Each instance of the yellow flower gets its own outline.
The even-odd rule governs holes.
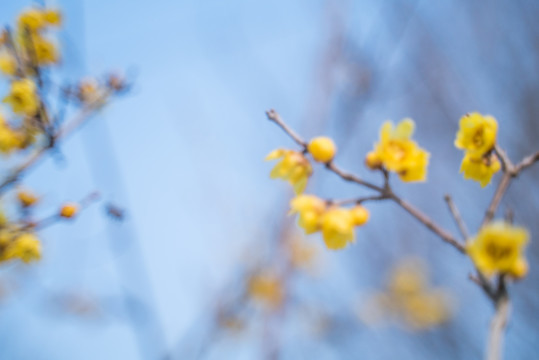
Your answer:
[[[490,155],[486,157],[482,157],[476,158],[466,152],[461,164],[460,172],[464,174],[464,179],[471,179],[480,182],[481,186],[484,187],[489,184],[493,175],[501,169],[501,165],[499,161],[496,156]]]
[[[0,56],[0,71],[6,75],[9,76],[14,76],[17,70],[17,64],[15,58],[11,55],[6,53],[2,53]]]
[[[17,198],[20,203],[23,207],[30,207],[36,204],[39,200],[39,198],[33,193],[27,190],[20,190],[18,191],[17,192]]]
[[[284,298],[284,290],[280,278],[271,272],[254,274],[249,280],[247,289],[249,296],[253,299],[273,308],[279,307]]]
[[[36,31],[42,28],[46,25],[46,21],[43,12],[35,8],[31,8],[23,12],[19,15],[18,21],[18,25],[21,30],[25,30]]]
[[[38,65],[49,65],[58,62],[58,52],[54,44],[48,40],[40,36],[33,36],[33,45],[34,47],[36,60]]]
[[[9,260],[17,258],[26,263],[28,263],[35,260],[39,260],[41,256],[41,245],[39,241],[35,235],[31,233],[24,233],[17,236],[7,245],[2,254],[2,260]]]
[[[326,163],[330,161],[334,158],[337,149],[332,139],[325,137],[317,137],[312,139],[308,145],[308,151],[313,157],[316,162]]]
[[[392,269],[388,284],[388,289],[393,297],[406,297],[424,292],[427,288],[427,277],[426,269],[422,262],[415,259],[407,259],[400,263]]]
[[[291,206],[290,214],[298,213],[299,215],[298,225],[304,229],[306,234],[311,234],[320,230],[321,224],[321,218],[326,208],[326,202],[312,195],[299,195],[290,201],[290,208]]]
[[[390,121],[383,124],[380,134],[380,141],[375,145],[375,149],[367,155],[366,164],[371,168],[377,168],[382,165],[388,170],[397,173],[402,180],[407,182],[420,181],[424,181],[426,178],[429,159],[429,153],[419,147],[411,138],[415,125],[412,119],[403,119],[395,128]]]
[[[62,22],[62,15],[60,11],[56,9],[48,9],[43,12],[44,21],[48,24],[54,26],[60,26]]]
[[[20,80],[16,80],[11,83],[11,89],[9,95],[4,98],[3,101],[11,105],[12,109],[15,114],[22,114],[30,116],[35,115],[39,107],[39,99],[36,90],[36,85],[31,79],[22,79]]]
[[[445,322],[449,319],[451,314],[448,302],[447,294],[441,290],[436,290],[413,295],[407,298],[403,299],[404,314],[403,314],[405,322],[414,330],[424,330],[441,324]]]
[[[326,245],[329,249],[335,250],[344,248],[349,242],[354,242],[355,238],[354,227],[354,218],[349,210],[337,207],[333,207],[326,211],[323,215],[321,219],[322,234]]]
[[[477,158],[482,156],[491,150],[494,146],[496,142],[497,130],[498,125],[496,119],[490,116],[484,116],[476,112],[467,114],[461,118],[459,127],[454,144],[458,148],[466,151],[468,154]]]
[[[361,205],[357,205],[350,210],[354,223],[354,225],[359,226],[361,226],[368,222],[370,215],[369,211],[364,207]]]
[[[307,184],[308,179],[312,173],[312,168],[309,162],[302,153],[292,150],[278,149],[271,152],[266,158],[266,160],[270,160],[281,159],[273,169],[270,174],[270,178],[281,178],[281,179],[289,182],[293,187],[296,194],[299,194],[303,192]]]
[[[60,216],[66,218],[72,218],[77,214],[78,210],[78,205],[73,203],[69,203],[64,205],[63,205],[61,209],[60,210]]]
[[[16,149],[21,148],[23,140],[22,134],[12,129],[9,125],[5,120],[1,114],[0,116],[0,152],[4,154],[9,154]]]
[[[523,257],[523,248],[527,244],[529,236],[527,230],[521,227],[516,227],[502,221],[486,224],[475,237],[467,245],[467,252],[478,269],[485,274],[489,276],[495,273],[523,274],[527,271],[525,261]]]

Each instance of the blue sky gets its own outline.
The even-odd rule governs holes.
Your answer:
[[[293,144],[265,119],[264,111],[273,106],[308,137],[324,132],[344,139],[339,106],[351,106],[339,97],[324,98],[319,72],[330,31],[331,1],[157,0],[151,2],[138,0],[61,0],[67,24],[60,36],[65,56],[64,75],[71,79],[123,69],[135,81],[132,92],[103,111],[91,123],[62,145],[63,162],[48,160],[31,173],[24,183],[44,194],[43,214],[52,211],[59,202],[81,198],[93,190],[127,209],[127,221],[119,224],[106,221],[101,205],[91,208],[72,224],[60,224],[43,232],[45,246],[43,262],[29,269],[11,268],[4,271],[6,277],[15,272],[23,287],[4,302],[0,311],[0,357],[22,359],[135,359],[139,356],[132,328],[116,317],[86,321],[56,314],[49,308],[50,294],[69,290],[82,291],[112,299],[110,306],[116,310],[121,280],[129,291],[147,300],[156,309],[164,334],[164,347],[173,348],[204,316],[213,297],[236,272],[247,250],[271,241],[289,193],[287,186],[268,180],[269,165],[261,159],[274,147]],[[436,5],[418,1],[397,12],[388,1],[334,2],[347,5],[343,25],[351,56],[356,50],[381,80],[368,106],[353,116],[355,141],[345,143],[340,161],[351,170],[363,171],[360,158],[372,145],[379,125],[388,118],[414,117],[418,125],[418,137],[444,165],[432,170],[429,185],[397,188],[449,228],[453,225],[441,201],[444,191],[453,193],[473,225],[481,219],[478,211],[491,195],[488,191],[477,195],[478,186],[455,176],[460,156],[452,147],[452,135],[460,113],[477,110],[495,113],[508,130],[519,101],[516,96],[528,83],[512,83],[509,75],[492,80],[492,75],[517,64],[527,72],[530,84],[539,77],[534,66],[528,59],[530,29],[519,23],[516,11],[499,30],[493,27],[484,48],[476,49],[468,7],[444,2]],[[474,345],[480,351],[491,311],[486,300],[465,278],[472,265],[441,244],[435,243],[430,234],[387,204],[373,207],[373,223],[361,236],[380,242],[383,262],[398,257],[401,252],[418,254],[435,264],[434,281],[464,295],[456,322]],[[366,255],[371,249],[367,243],[359,243],[351,251],[325,254],[327,270],[318,300],[331,308],[345,306],[349,298],[359,296],[380,283],[379,267],[368,267],[377,260]],[[390,359],[397,355],[414,360],[423,350],[421,343],[395,330],[360,334],[339,353],[329,345],[305,340],[306,354],[332,359],[361,352],[369,358]],[[533,340],[538,332],[516,325],[507,345],[521,350],[523,358],[534,350]],[[448,84],[449,121],[441,106],[425,111],[423,103],[436,103],[429,88],[431,79]],[[328,176],[316,180],[315,189],[326,196],[349,196],[353,189]],[[257,358],[252,346],[234,347],[226,343],[207,355],[211,358]],[[29,2],[18,0],[0,5],[0,20],[7,23]],[[431,40],[427,47],[448,61],[424,62],[416,49]],[[514,145],[520,133],[516,130],[500,135],[507,144]],[[345,92],[350,83],[336,75],[335,92]],[[327,110],[329,123],[316,123],[318,108]],[[499,3],[489,16],[495,20],[503,14],[505,7]],[[123,277],[114,264],[121,263],[133,270]],[[405,237],[406,241],[393,247],[386,240]],[[454,174],[443,191],[436,185]],[[527,152],[529,148],[516,146],[514,156]],[[291,344],[289,358],[300,358]],[[529,193],[532,204],[538,200],[536,191]],[[517,219],[530,222],[531,218],[524,215]],[[365,276],[350,274],[350,268]],[[431,341],[427,334],[421,341]]]

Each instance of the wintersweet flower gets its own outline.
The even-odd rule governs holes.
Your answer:
[[[78,205],[73,203],[67,203],[62,206],[60,210],[60,216],[66,218],[72,218],[78,213],[78,209],[79,209]]]
[[[19,29],[24,30],[26,29],[30,31],[36,31],[42,29],[46,25],[46,21],[44,15],[42,11],[35,8],[31,8],[19,14],[18,23]]]
[[[482,157],[485,154],[492,150],[496,142],[498,124],[494,117],[490,116],[484,116],[476,112],[475,112],[464,115],[461,119],[459,127],[454,144],[458,148],[466,151],[467,154],[476,158]]]
[[[2,53],[0,56],[0,71],[4,74],[8,76],[13,76],[16,74],[17,68],[17,64],[15,58],[11,55],[7,53]]]
[[[59,57],[58,52],[55,45],[50,41],[40,36],[33,36],[33,43],[35,54],[36,60],[38,65],[49,65],[58,62]]]
[[[326,245],[329,249],[336,250],[344,248],[349,243],[354,242],[355,238],[354,228],[355,224],[353,215],[349,210],[336,207],[332,207],[324,213],[321,219],[321,225],[323,238]]]
[[[298,225],[303,228],[306,234],[311,234],[321,229],[321,218],[326,209],[327,205],[325,201],[313,195],[299,195],[290,201],[290,208],[291,206],[290,214],[294,214],[298,213],[299,216]]]
[[[40,259],[41,255],[41,244],[35,235],[31,233],[23,233],[18,235],[9,235],[9,240],[1,255],[0,259],[4,261],[15,259],[19,259],[24,262],[27,263]]]
[[[351,209],[350,210],[354,223],[354,225],[359,226],[361,226],[368,222],[370,215],[369,211],[363,206],[361,205],[357,205]]]
[[[12,109],[15,114],[22,114],[30,116],[34,116],[37,112],[39,107],[39,99],[36,90],[36,85],[32,80],[25,78],[26,79],[16,80],[11,83],[11,89],[9,95],[4,98],[3,101],[11,105]]]
[[[21,148],[23,143],[23,135],[19,132],[12,129],[6,122],[4,118],[0,114],[0,152],[7,155],[12,153],[16,149]]]
[[[266,158],[267,161],[271,160],[280,159],[280,160],[270,173],[270,178],[279,178],[289,182],[293,187],[296,194],[301,194],[305,189],[308,179],[312,173],[312,166],[302,153],[297,151],[282,149],[278,149],[271,152]]]
[[[55,26],[60,26],[62,23],[62,16],[61,12],[57,9],[48,9],[43,11],[43,17],[45,21],[48,25]]]
[[[380,136],[380,140],[375,146],[374,150],[367,155],[366,160],[366,165],[373,169],[383,166],[388,170],[397,173],[401,179],[406,182],[423,181],[426,179],[428,163],[430,154],[416,144],[411,138],[413,134],[415,125],[412,119],[403,119],[395,128],[390,121],[384,123],[381,129]]]
[[[314,160],[318,162],[325,163],[331,161],[334,157],[337,149],[335,144],[331,138],[325,137],[316,137],[309,142],[308,147],[308,152],[312,155]]]
[[[479,182],[483,188],[490,183],[492,176],[496,173],[501,169],[501,165],[499,161],[496,156],[492,154],[487,156],[483,157],[476,158],[468,153],[466,153],[462,161],[461,165],[460,172],[463,173],[465,179],[471,179]]]
[[[529,239],[528,231],[524,228],[514,226],[508,223],[501,221],[486,224],[480,231],[467,245],[466,250],[474,263],[480,271],[486,275],[490,276],[496,273],[502,273],[515,274],[519,277],[524,276],[527,271],[527,263],[523,256],[523,250]]]
[[[23,207],[27,208],[32,206],[36,204],[39,200],[39,198],[33,193],[27,190],[21,190],[17,191],[17,198],[19,202]]]
[[[249,280],[247,292],[251,298],[264,304],[272,308],[278,308],[284,299],[284,290],[280,278],[271,272],[254,274]]]

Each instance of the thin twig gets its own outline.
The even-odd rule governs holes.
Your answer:
[[[462,219],[461,215],[452,198],[452,197],[448,194],[444,196],[444,200],[445,200],[451,213],[462,236],[464,241],[467,241],[469,237],[469,233],[466,225],[463,219]]]
[[[514,166],[506,152],[498,145],[496,144],[493,149],[493,150],[499,159],[501,163],[502,167],[503,172],[509,172],[513,170]]]
[[[274,122],[279,126],[299,145],[306,149],[307,147],[307,143],[289,127],[285,124],[281,117],[274,109],[269,109],[271,110],[266,111],[266,116],[267,114],[268,119]]]
[[[361,204],[365,202],[372,201],[376,201],[388,199],[390,197],[387,195],[372,195],[374,196],[369,196],[357,198],[348,199],[340,200],[331,200],[330,203],[334,205],[343,206],[341,205],[357,204]]]
[[[487,209],[485,216],[481,225],[481,228],[493,219],[500,203],[507,190],[508,189],[513,175],[509,172],[505,172],[496,190],[489,206]]]
[[[425,225],[429,229],[440,237],[444,241],[451,245],[460,252],[464,254],[465,252],[465,247],[460,243],[448,232],[433,222],[430,218],[414,207],[393,193],[390,198],[394,201],[419,221]]]
[[[533,165],[534,163],[539,162],[539,151],[526,157],[519,163],[515,166],[515,170],[517,174],[521,172],[523,170]]]
[[[307,149],[307,143],[298,135],[284,122],[279,114],[273,108],[265,112],[269,120],[273,121],[299,145],[303,147],[303,151]],[[384,192],[384,189],[380,187],[363,180],[356,176],[352,174],[346,172],[337,167],[332,161],[326,164],[327,168],[345,180],[357,183],[364,186],[382,193]]]
[[[66,137],[85,122],[94,111],[100,107],[105,99],[107,99],[111,92],[107,90],[103,95],[83,108],[78,115],[73,118],[71,122],[67,123],[64,127],[60,128],[53,138],[53,144],[59,140]],[[21,176],[26,171],[39,161],[52,147],[48,144],[45,146],[36,150],[31,154],[0,183],[0,195],[2,195],[10,185],[14,184]]]
[[[510,299],[507,290],[504,276],[500,276],[498,280],[498,287],[495,295],[493,299],[495,306],[495,313],[492,319],[488,339],[485,360],[502,360],[504,336],[506,325],[507,325],[510,313]]]
[[[369,188],[379,192],[383,194],[386,193],[386,190],[380,187],[366,181],[350,173],[344,171],[337,167],[333,162],[326,163],[326,168],[336,174],[344,180],[357,183],[358,184]]]

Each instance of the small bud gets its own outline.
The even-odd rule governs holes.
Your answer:
[[[369,211],[364,207],[362,205],[358,205],[353,208],[350,211],[353,218],[354,225],[359,226],[361,226],[368,222],[370,215]]]
[[[39,200],[37,196],[32,193],[28,191],[22,190],[21,190],[17,192],[17,196],[18,200],[23,207],[27,208],[32,206],[36,204]]]
[[[514,278],[519,279],[520,279],[524,278],[527,274],[529,270],[529,266],[527,261],[523,258],[519,258],[516,263],[512,270],[511,274]]]
[[[382,165],[382,163],[378,155],[378,154],[373,151],[372,151],[367,154],[365,161],[366,166],[372,170],[380,169]]]
[[[107,85],[112,89],[116,91],[120,91],[124,90],[126,86],[125,79],[121,76],[117,74],[110,74],[108,79],[107,81]]]
[[[333,159],[336,153],[337,148],[332,139],[325,137],[317,137],[313,139],[308,145],[308,149],[309,153],[313,156],[314,160],[323,163],[327,163]]]
[[[60,216],[66,218],[72,218],[77,214],[78,210],[78,205],[73,203],[71,203],[63,205],[60,211]]]

